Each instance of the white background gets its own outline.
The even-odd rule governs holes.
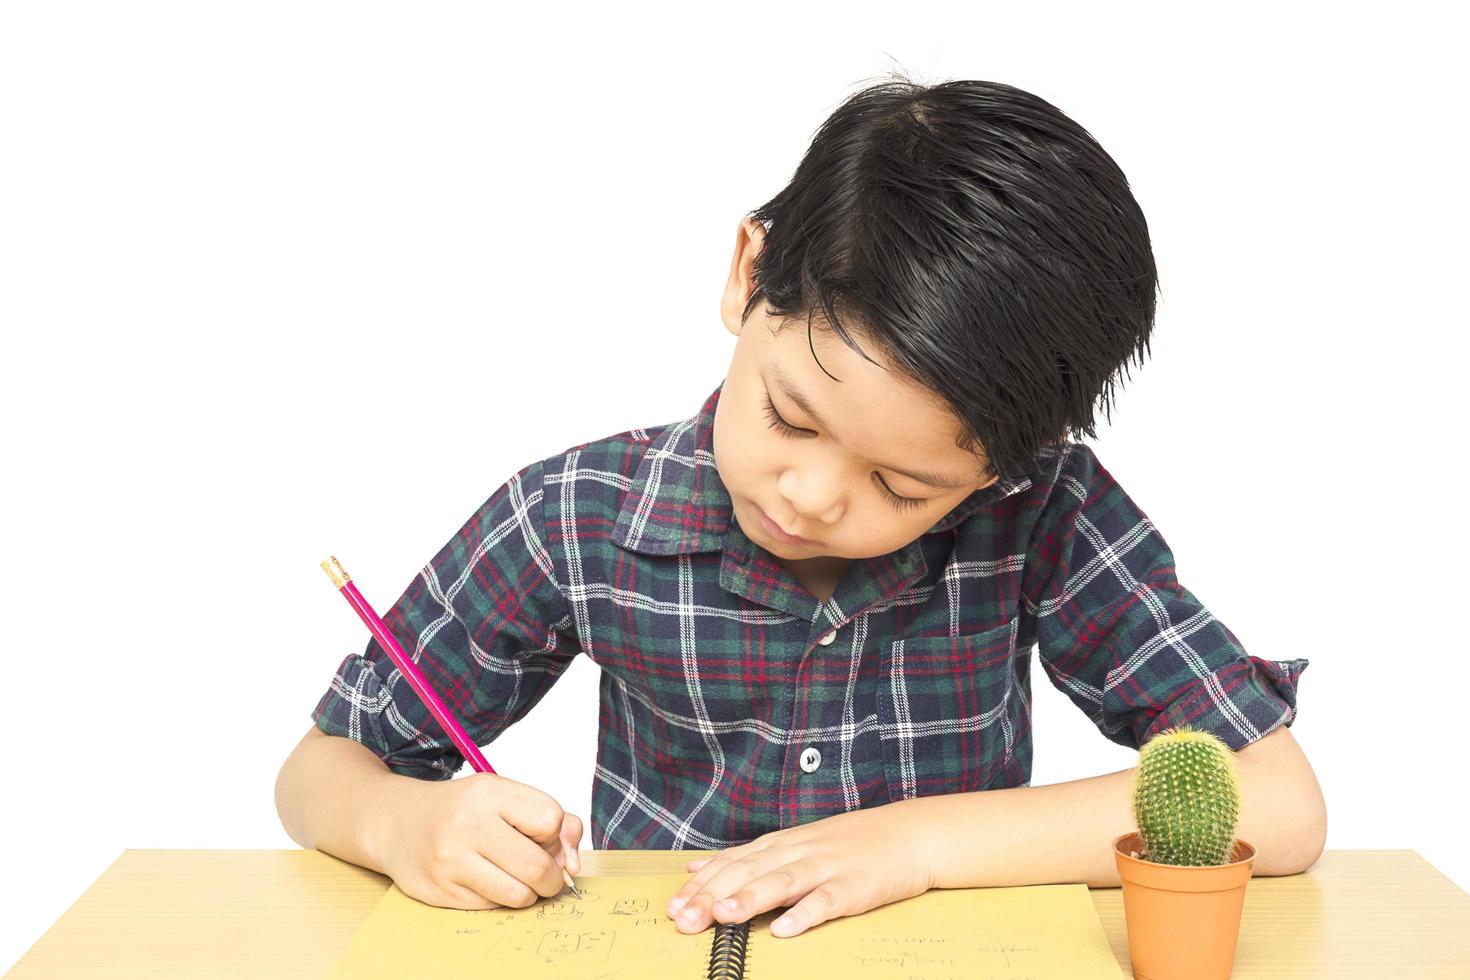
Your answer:
[[[10,3],[0,7],[0,284],[6,791],[1,966],[11,966],[126,848],[293,848],[274,810],[273,783],[338,662],[368,635],[317,565],[335,552],[381,611],[497,485],[524,464],[594,438],[688,418],[724,376],[733,343],[717,316],[738,220],[783,187],[819,124],[843,98],[897,67],[923,83],[965,77],[1004,81],[1038,94],[1084,125],[1122,166],[1148,219],[1163,286],[1151,359],[1128,379],[1094,449],[1173,546],[1181,579],[1258,657],[1310,657],[1294,731],[1330,802],[1329,848],[1414,849],[1464,888],[1470,881],[1457,769],[1464,754],[1466,465],[1461,430],[1465,316],[1464,75],[1452,73],[1460,36],[1421,5],[1370,17],[1349,6],[889,5],[513,8],[502,4]],[[587,817],[596,741],[596,668],[584,660],[487,756]],[[1036,669],[1035,784],[1128,769],[1137,755],[1106,740]]]

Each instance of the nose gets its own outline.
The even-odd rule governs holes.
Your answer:
[[[803,469],[788,469],[778,479],[778,490],[803,521],[831,524],[841,516],[843,508],[840,476],[829,469],[809,465]]]

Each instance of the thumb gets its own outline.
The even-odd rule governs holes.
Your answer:
[[[567,812],[564,816],[560,839],[565,856],[567,871],[574,875],[580,873],[580,858],[578,850],[583,831],[583,825],[581,819],[574,814]]]

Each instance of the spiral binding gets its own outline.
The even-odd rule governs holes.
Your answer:
[[[708,980],[741,980],[744,976],[746,956],[749,939],[749,922],[735,923],[716,923],[711,946]]]

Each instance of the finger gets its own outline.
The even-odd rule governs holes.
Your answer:
[[[557,894],[564,888],[561,867],[552,855],[542,845],[519,832],[516,828],[498,820],[490,823],[478,850],[483,857],[528,886],[537,894],[549,897]]]
[[[824,921],[846,914],[842,909],[842,902],[838,893],[841,886],[829,880],[815,888],[771,924],[772,935],[779,937],[795,936]]]
[[[468,904],[454,906],[461,908],[479,910],[501,906],[521,908],[534,904],[538,897],[537,892],[484,855],[472,855],[463,867],[450,875],[450,884],[446,890],[454,895],[461,891]]]
[[[581,819],[574,814],[566,813],[564,817],[561,839],[565,855],[565,866],[570,874],[577,875],[580,871],[580,860],[579,847],[583,832],[583,825]]]
[[[698,865],[697,872],[682,886],[671,897],[667,906],[667,914],[672,918],[703,885],[707,881],[730,861],[768,849],[770,845],[769,841],[763,837],[745,844],[732,846],[709,857],[691,863],[687,870],[696,871],[694,865]]]
[[[709,863],[713,858],[706,858],[692,861],[686,862],[686,871],[692,872],[697,871]]]
[[[553,854],[561,848],[560,834],[566,814],[556,800],[547,794],[530,786],[507,780],[511,785],[511,789],[503,795],[499,813],[504,821],[526,837],[540,844]]]
[[[504,823],[523,839],[541,847],[549,857],[550,864],[544,866],[522,847],[515,846],[513,850],[491,850],[486,853],[541,894],[549,896],[561,890],[564,885],[560,869],[567,864],[561,834],[566,814],[553,797],[531,786],[504,778],[499,813]]]
[[[732,848],[702,861],[700,870],[695,874],[671,896],[667,906],[667,913],[671,918],[675,916],[691,897],[703,887],[704,883],[731,859]]]
[[[770,871],[773,858],[770,851],[747,854],[724,863],[691,895],[675,917],[676,926],[681,932],[700,932],[714,921],[713,907],[716,902],[729,896],[752,880]]]
[[[715,921],[726,923],[745,921],[768,910],[791,905],[805,896],[824,880],[815,868],[801,860],[773,867],[756,876],[713,903],[711,913]],[[712,891],[720,887],[717,879],[707,886]]]

